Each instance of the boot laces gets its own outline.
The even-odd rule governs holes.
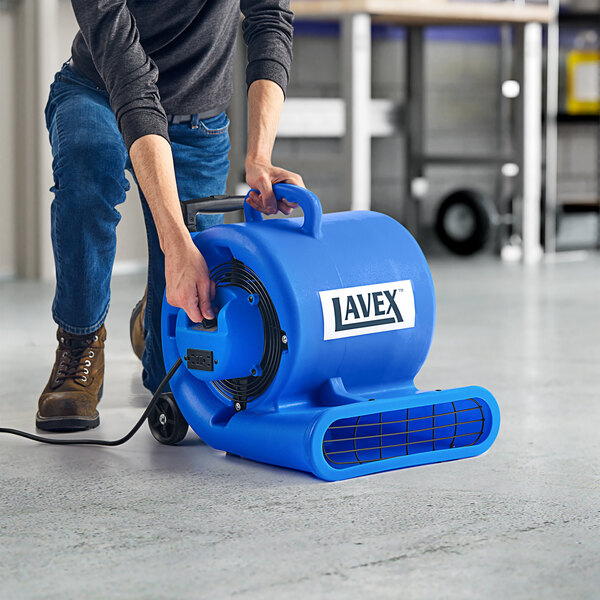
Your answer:
[[[94,351],[90,346],[97,340],[99,336],[95,335],[91,337],[78,340],[71,338],[60,337],[60,345],[62,349],[59,365],[54,380],[57,385],[61,385],[65,380],[70,379],[83,383],[87,382],[91,360],[95,355]]]

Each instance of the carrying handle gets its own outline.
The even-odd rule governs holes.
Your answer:
[[[215,195],[207,197],[182,201],[180,203],[182,210],[184,221],[189,231],[193,232],[196,231],[196,214],[218,214],[240,210],[243,208],[245,196],[227,195]]]
[[[300,231],[316,239],[320,239],[322,235],[322,209],[321,204],[317,196],[312,192],[302,187],[286,183],[278,183],[273,185],[273,191],[277,201],[285,200],[291,203],[297,203],[303,211],[304,215],[304,222]],[[248,204],[248,195],[246,195],[244,206],[245,222],[251,222],[262,221],[263,217],[261,213]],[[258,193],[258,190],[250,190]]]

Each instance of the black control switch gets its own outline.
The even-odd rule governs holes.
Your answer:
[[[202,325],[205,329],[209,329],[216,328],[217,324],[217,319],[216,317],[212,319],[204,319],[203,318]]]

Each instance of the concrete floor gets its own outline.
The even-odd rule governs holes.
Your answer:
[[[417,381],[421,388],[450,387],[476,383],[491,388],[499,401],[503,419],[499,438],[488,454],[478,458],[381,474],[338,483],[322,483],[309,475],[224,456],[191,434],[179,448],[157,444],[146,427],[127,445],[113,449],[46,446],[7,436],[0,437],[0,598],[182,598],[328,598],[458,598],[465,599],[598,598],[600,594],[600,400],[600,260],[531,268],[501,265],[490,257],[465,261],[436,259],[432,265],[438,296],[438,324],[431,355]],[[0,423],[32,431],[37,397],[46,380],[54,347],[54,327],[49,316],[52,288],[44,284],[22,282],[0,284]],[[128,345],[128,312],[144,288],[140,277],[114,280],[112,308],[108,322],[107,379],[101,408],[102,426],[93,434],[112,439],[129,429],[149,399],[140,382],[139,366]]]

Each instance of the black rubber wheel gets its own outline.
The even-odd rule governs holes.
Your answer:
[[[148,421],[149,427],[154,438],[162,444],[171,445],[175,445],[184,439],[188,430],[188,424],[178,407],[176,402],[171,393],[164,393],[159,398],[154,408],[148,416]]]
[[[481,194],[473,190],[459,190],[450,194],[442,201],[438,210],[435,228],[440,241],[451,251],[460,255],[471,255],[482,249],[486,244],[489,238],[492,221],[490,205]]]

